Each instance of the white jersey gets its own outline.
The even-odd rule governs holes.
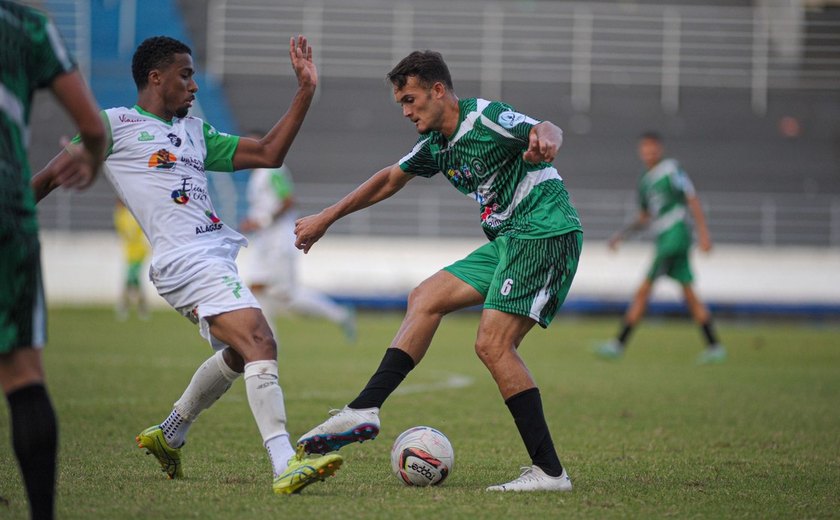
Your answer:
[[[153,248],[152,272],[164,273],[165,285],[176,286],[185,281],[205,256],[218,256],[220,251],[235,255],[240,247],[247,245],[245,237],[223,223],[218,217],[210,199],[205,171],[233,171],[233,157],[239,141],[238,137],[220,133],[208,124],[195,117],[174,118],[170,121],[165,121],[135,105],[131,108],[122,107],[105,110],[112,138],[103,170],[120,197],[136,218]]]

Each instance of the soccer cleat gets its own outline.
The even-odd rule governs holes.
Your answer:
[[[330,410],[331,417],[302,436],[298,441],[298,445],[303,445],[306,453],[317,453],[322,454],[337,450],[346,445],[355,442],[362,442],[375,439],[379,432],[380,422],[378,415],[379,408],[359,409],[352,409],[345,406],[342,410]]]
[[[566,492],[572,490],[572,483],[564,468],[560,476],[556,477],[552,477],[546,474],[542,469],[535,465],[521,468],[521,475],[516,479],[508,483],[491,486],[486,488],[486,491],[513,491],[517,492],[530,491],[547,491]]]
[[[334,475],[344,461],[339,454],[331,454],[310,458],[305,458],[305,452],[303,446],[298,446],[297,454],[289,460],[289,465],[283,473],[274,478],[273,487],[274,492],[278,494],[293,494],[300,493],[304,488],[313,483],[324,480],[328,477]]]
[[[715,344],[707,348],[698,356],[697,363],[698,365],[717,364],[723,363],[726,359],[727,355],[726,348],[719,344]]]
[[[610,360],[614,360],[619,358],[624,354],[624,349],[620,343],[617,340],[613,339],[602,344],[598,347],[594,351],[597,356],[603,359]]]
[[[145,449],[147,454],[155,455],[163,470],[170,479],[183,478],[183,475],[180,452],[180,448],[172,448],[167,444],[160,426],[156,425],[148,428],[136,436],[137,444],[139,448]]]

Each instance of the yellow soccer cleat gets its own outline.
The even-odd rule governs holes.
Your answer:
[[[183,478],[183,473],[180,452],[180,448],[172,448],[167,444],[160,426],[153,426],[146,429],[136,436],[137,446],[142,449],[145,449],[147,454],[151,454],[155,456],[164,471],[170,479]]]
[[[286,470],[274,479],[273,486],[274,492],[278,494],[295,494],[300,492],[307,486],[313,483],[324,480],[328,477],[334,475],[343,463],[343,458],[336,453],[310,458],[304,458],[305,454],[303,446],[299,445],[295,456],[289,460],[289,464]]]

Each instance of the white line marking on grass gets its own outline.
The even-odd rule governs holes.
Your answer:
[[[461,374],[446,372],[433,372],[433,381],[429,382],[403,385],[397,388],[394,393],[396,395],[408,395],[468,387],[474,383],[474,378]],[[324,391],[314,390],[312,391],[297,392],[291,391],[284,392],[286,401],[297,400],[322,399],[339,400],[348,398],[349,394],[337,391]]]
[[[438,372],[436,379],[441,379],[441,381],[430,383],[420,383],[400,386],[394,392],[394,394],[401,395],[406,395],[431,392],[451,389],[464,388],[472,385],[475,380],[471,377],[455,373]]]

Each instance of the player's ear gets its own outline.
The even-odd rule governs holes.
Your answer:
[[[445,96],[447,90],[445,85],[441,82],[435,82],[432,87],[432,91],[433,95],[437,100]]]
[[[157,69],[151,69],[148,75],[148,83],[151,85],[159,85],[162,80],[160,71]]]

